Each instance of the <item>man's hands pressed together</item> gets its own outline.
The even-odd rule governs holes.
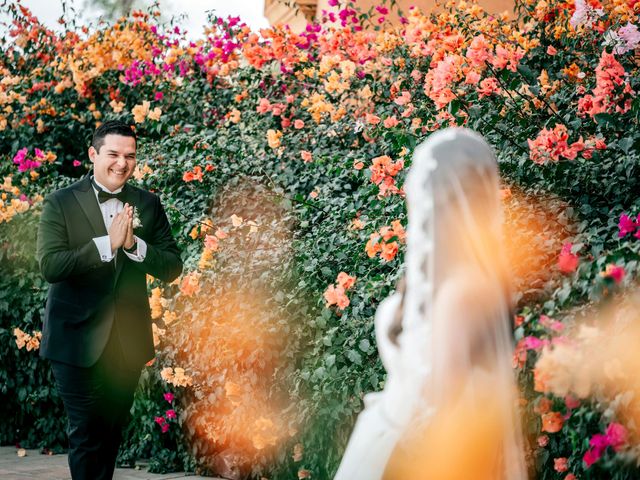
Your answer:
[[[109,234],[112,253],[122,246],[126,249],[132,248],[135,242],[133,234],[133,206],[126,203],[123,210],[116,215],[109,229]]]

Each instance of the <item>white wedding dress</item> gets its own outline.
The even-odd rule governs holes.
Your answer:
[[[479,387],[477,402],[486,402],[486,391],[490,392],[491,402],[505,419],[495,440],[500,459],[500,476],[491,480],[526,480],[521,433],[516,408],[514,375],[511,366],[511,335],[509,331],[509,301],[505,284],[506,263],[502,257],[501,240],[501,207],[498,194],[497,162],[491,149],[481,137],[466,129],[446,129],[432,135],[416,149],[405,185],[408,213],[407,250],[405,258],[406,291],[395,293],[381,303],[375,315],[375,331],[378,349],[387,377],[383,391],[365,394],[363,411],[359,415],[342,460],[334,480],[379,480],[383,477],[395,450],[415,432],[426,426],[464,392],[465,406],[475,412],[474,393]],[[388,334],[399,310],[401,310],[402,330],[394,342]]]

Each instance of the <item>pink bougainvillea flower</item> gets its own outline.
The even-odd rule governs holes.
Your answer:
[[[562,248],[561,252],[558,258],[558,266],[559,270],[563,273],[571,273],[575,271],[579,263],[579,257],[571,252],[573,244],[571,243],[565,243]]]
[[[260,98],[258,106],[256,109],[257,112],[263,114],[269,112],[271,109],[271,105],[269,100],[265,98]]]
[[[379,123],[380,123],[380,117],[377,116],[373,114],[367,113],[365,116],[365,122],[371,125],[375,125]]]
[[[530,159],[537,164],[543,164],[552,161],[556,162],[563,158],[570,160],[574,160],[579,152],[581,152],[585,147],[582,137],[577,141],[569,145],[568,141],[569,135],[567,127],[561,124],[556,124],[553,129],[543,128],[535,140],[527,139],[530,150]]]
[[[539,318],[539,323],[546,328],[556,333],[561,333],[564,329],[564,325],[563,323],[551,318],[546,315],[542,314]]]
[[[163,396],[166,401],[170,403],[172,403],[175,397],[173,393],[169,392],[165,392]]]
[[[401,95],[397,97],[394,99],[394,103],[401,106],[405,105],[411,101],[411,94],[410,92],[405,90],[406,91],[402,91]]]
[[[176,413],[174,409],[170,409],[165,412],[166,419],[175,419],[176,417]]]
[[[479,94],[479,98],[482,98],[486,96],[489,96],[495,93],[499,93],[501,89],[498,80],[494,77],[490,77],[484,79],[481,81],[477,90]]]
[[[554,470],[557,472],[562,473],[567,471],[568,469],[568,459],[565,457],[554,458]]]
[[[473,70],[469,70],[466,75],[465,79],[465,83],[470,85],[474,85],[478,84],[481,78],[481,76],[477,71]]]
[[[524,338],[523,337],[522,342],[523,346],[528,350],[539,350],[545,345],[544,341],[536,337],[532,336],[528,336]]]
[[[592,117],[600,113],[626,113],[631,107],[631,99],[627,94],[634,94],[627,80],[626,73],[623,66],[618,62],[613,54],[603,50],[599,63],[595,70],[596,74],[596,85],[591,94],[588,94],[578,100],[578,115],[583,116],[588,115]]]
[[[605,433],[608,445],[610,445],[615,451],[619,451],[627,444],[628,438],[628,432],[626,428],[622,425],[616,422],[609,424]]]
[[[82,163],[78,160],[77,159],[73,160],[73,163],[72,163],[74,167],[77,167],[81,165]]]
[[[395,116],[396,115],[389,117],[384,120],[383,124],[385,128],[392,128],[398,125],[399,122]]]
[[[588,468],[589,468],[601,458],[603,452],[599,450],[592,448],[588,450],[587,451],[583,457],[583,461],[587,469]]]
[[[624,45],[619,53],[625,53],[629,51],[634,50],[640,43],[640,32],[637,26],[630,23],[628,23],[619,29],[617,33],[620,39],[624,41]]]
[[[565,405],[569,410],[573,410],[579,407],[580,405],[580,400],[572,395],[568,395],[564,397]]]
[[[613,264],[607,264],[605,271],[600,273],[601,276],[605,278],[609,278],[613,279],[616,284],[622,281],[626,273],[623,267]]]
[[[627,234],[632,233],[640,226],[638,222],[639,221],[635,221],[625,214],[621,214],[618,226],[619,229],[618,236],[620,238],[624,238]]]
[[[164,425],[166,422],[165,418],[163,417],[156,416],[154,419],[155,423],[157,423],[159,425]]]
[[[162,433],[166,433],[169,430],[170,426],[168,423],[166,423],[162,425],[161,428]]]
[[[466,52],[466,57],[471,66],[484,66],[486,61],[490,60],[492,58],[491,47],[483,35],[475,36]]]

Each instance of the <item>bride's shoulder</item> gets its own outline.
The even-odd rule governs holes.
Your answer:
[[[444,281],[438,290],[435,299],[436,308],[448,310],[453,309],[457,310],[461,309],[481,311],[485,311],[495,308],[500,302],[503,296],[503,289],[499,283],[490,279],[486,274],[479,270],[475,269],[459,269],[451,273]]]

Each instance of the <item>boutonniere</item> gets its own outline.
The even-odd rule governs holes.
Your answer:
[[[134,207],[133,220],[133,221],[132,225],[134,229],[141,228],[143,226],[139,216],[139,213],[137,207]]]

